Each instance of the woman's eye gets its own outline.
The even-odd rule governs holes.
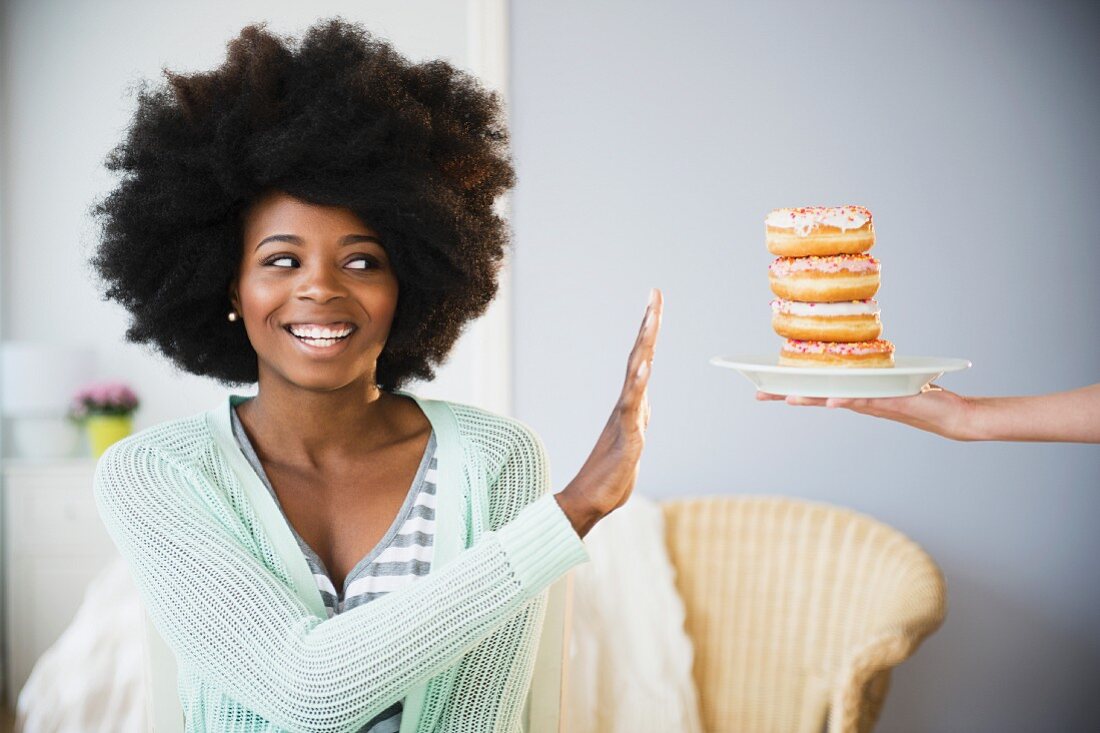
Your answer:
[[[351,261],[349,264],[354,269],[368,269],[377,265],[374,260],[368,257],[362,256]],[[358,263],[363,263],[362,267],[358,267]]]
[[[379,266],[373,258],[365,256],[360,256],[348,262],[348,266],[352,269],[366,270]],[[295,264],[286,265],[278,263],[286,262],[296,263],[296,258],[289,256],[277,256],[267,261],[265,264],[282,268],[294,267]]]

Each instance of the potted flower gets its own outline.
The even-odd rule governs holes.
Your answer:
[[[132,431],[132,416],[139,404],[137,396],[126,384],[118,382],[99,382],[86,385],[77,391],[73,398],[69,413],[70,419],[85,425],[94,458],[99,458],[111,444],[129,435]]]

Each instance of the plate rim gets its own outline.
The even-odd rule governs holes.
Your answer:
[[[778,358],[774,356],[740,354],[733,356],[716,355],[709,358],[709,363],[715,366],[753,372],[805,376],[872,376],[887,377],[891,375],[916,375],[959,371],[973,367],[971,360],[955,357],[934,357],[901,355],[901,358],[915,358],[926,359],[936,362],[925,366],[892,367],[888,368],[854,367],[796,367],[774,364],[758,364],[742,360],[753,359],[764,361]]]

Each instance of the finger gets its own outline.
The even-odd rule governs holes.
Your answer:
[[[622,430],[629,432],[636,431],[643,434],[648,426],[649,416],[648,396],[644,390],[636,400],[625,402],[615,412]]]
[[[654,288],[650,291],[650,295],[644,315],[639,330],[639,340],[643,339],[651,327],[656,315],[659,314],[663,304],[663,297],[658,289]]]
[[[648,325],[650,323],[652,310],[652,306],[648,305],[643,316],[642,322],[639,326],[635,341],[632,350],[637,350],[644,341]]]
[[[787,404],[799,406],[825,406],[827,400],[823,398],[808,397],[792,395],[787,395],[786,400]]]
[[[830,400],[830,407],[834,407],[847,409],[857,413],[869,415],[880,415],[882,411],[890,409],[891,400],[906,399],[908,398],[846,398],[844,399]]]
[[[659,331],[663,310],[663,302],[658,290],[647,309],[634,346],[634,352],[651,356],[655,349],[656,336]]]
[[[663,296],[659,290],[655,289],[655,300],[644,325],[643,352],[646,358],[650,361],[654,358],[657,339],[663,318]]]
[[[628,360],[627,371],[627,383],[629,383],[632,374],[636,373],[643,360],[651,362],[655,353],[656,335],[659,329],[663,308],[663,296],[657,288],[652,291],[652,297]]]
[[[653,335],[658,329],[663,309],[663,296],[659,289],[654,288],[640,330],[640,335],[643,341],[651,339]]]
[[[618,401],[626,409],[636,409],[642,394],[647,387],[650,369],[650,363],[645,360],[636,360],[632,359]]]
[[[647,306],[642,322],[639,327],[635,341],[632,346],[628,360],[627,368],[628,372],[634,371],[637,367],[637,363],[638,355],[642,350],[646,341],[646,336],[652,321],[653,305],[652,300]]]
[[[760,401],[780,401],[785,400],[785,395],[771,393],[767,393],[762,391],[756,391],[756,399]]]

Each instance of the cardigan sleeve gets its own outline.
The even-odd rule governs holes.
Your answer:
[[[520,729],[523,710],[532,678],[539,639],[546,612],[548,591],[544,590],[530,600],[514,615],[461,659],[453,688],[443,709],[437,727],[440,731],[477,730],[481,733],[509,733]],[[508,443],[514,446],[489,490],[491,529],[497,529],[515,520],[524,508],[550,492],[549,463],[543,444],[535,433],[517,420],[504,423],[509,429]],[[494,675],[492,670],[504,660],[510,667],[510,675]],[[537,482],[530,481],[531,475],[540,478]],[[491,712],[491,718],[485,719],[486,712]]]
[[[588,559],[584,546],[550,493],[523,508],[510,523],[484,535],[445,566],[401,590],[328,619],[318,618],[236,538],[227,523],[234,519],[218,515],[199,499],[191,483],[210,479],[175,460],[166,450],[134,440],[123,440],[109,448],[97,465],[94,484],[97,504],[105,525],[128,565],[156,627],[181,662],[232,699],[277,726],[292,731],[354,731],[405,694],[406,690],[448,668],[510,618],[528,601],[569,568]]]

